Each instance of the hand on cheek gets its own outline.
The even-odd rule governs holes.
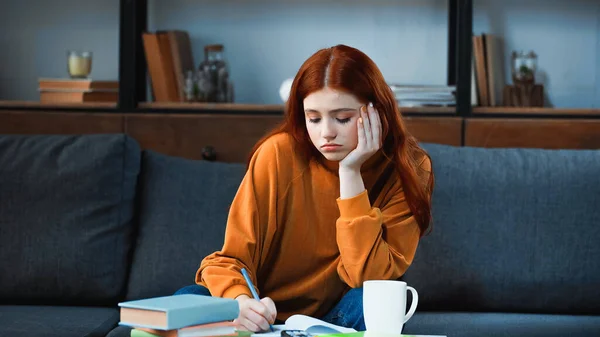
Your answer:
[[[357,121],[357,128],[358,140],[357,147],[346,156],[340,163],[340,169],[360,170],[361,165],[381,148],[381,122],[377,111],[373,106],[371,102],[367,107],[360,107],[360,115]]]

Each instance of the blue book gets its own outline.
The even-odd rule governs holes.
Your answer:
[[[122,302],[117,305],[120,307],[120,325],[148,328],[162,330],[170,330],[183,328],[189,326],[235,320],[239,314],[239,309],[238,302],[232,299],[190,294],[183,295],[174,295]]]

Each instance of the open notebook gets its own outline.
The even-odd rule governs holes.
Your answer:
[[[321,320],[305,315],[292,315],[287,319],[283,325],[273,325],[273,332],[256,333],[251,336],[256,337],[281,337],[281,330],[303,330],[313,335],[331,334],[340,333],[347,333],[356,332],[356,330],[351,328],[347,328],[331,324]]]

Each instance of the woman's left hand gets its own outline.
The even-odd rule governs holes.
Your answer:
[[[344,159],[339,162],[340,169],[345,169],[359,171],[362,165],[366,161],[381,148],[381,137],[382,129],[380,119],[377,111],[373,106],[370,102],[367,107],[360,107],[360,116],[357,121],[358,141],[357,147],[347,155]]]

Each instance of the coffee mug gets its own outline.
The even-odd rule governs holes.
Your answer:
[[[416,309],[418,302],[418,292],[412,287],[408,286],[406,282],[391,280],[371,280],[363,282],[363,313],[367,332],[373,332],[389,334],[401,334],[403,326],[412,316]],[[411,291],[412,295],[412,302],[409,311],[406,313],[406,306],[407,290]]]

